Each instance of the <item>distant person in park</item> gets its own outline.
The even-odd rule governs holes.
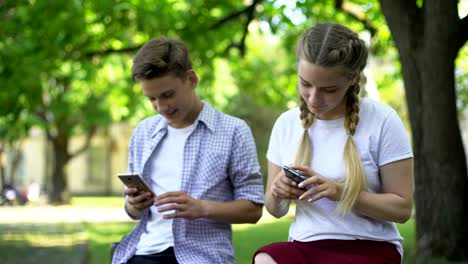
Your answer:
[[[359,98],[361,74],[366,65],[368,53],[365,43],[352,31],[343,25],[326,23],[314,26],[303,33],[297,44],[298,90],[300,97],[300,106],[285,112],[279,117],[273,127],[267,153],[268,164],[268,179],[265,197],[265,206],[272,215],[279,218],[287,214],[292,200],[296,203],[296,212],[294,220],[290,227],[288,242],[276,242],[258,249],[253,258],[254,263],[260,264],[269,263],[400,263],[403,255],[402,239],[394,222],[403,223],[410,219],[412,208],[413,174],[413,154],[406,131],[397,113],[391,108],[366,98]],[[308,178],[298,184],[286,176],[282,168],[285,164]]]
[[[128,161],[128,172],[140,173],[155,193],[155,198],[148,192],[141,192],[134,188],[125,188],[125,209],[130,217],[139,221],[135,229],[120,242],[114,253],[112,263],[236,263],[233,250],[231,223],[256,223],[262,215],[263,197],[263,183],[253,136],[250,129],[244,121],[218,111],[197,96],[196,89],[199,81],[190,59],[186,45],[177,40],[160,37],[147,42],[138,52],[133,61],[132,78],[140,83],[144,94],[158,114],[140,122],[133,133],[129,146]]]

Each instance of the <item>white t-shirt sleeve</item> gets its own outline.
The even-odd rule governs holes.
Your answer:
[[[379,152],[378,165],[379,167],[396,161],[405,159],[413,157],[412,150],[408,135],[404,126],[400,118],[397,113],[393,109],[388,115],[384,121],[382,125],[379,146]]]
[[[282,113],[276,121],[272,129],[267,154],[267,159],[274,164],[281,167],[281,166],[293,163],[298,145],[304,132],[300,121],[298,108],[295,108]]]
[[[281,124],[281,120],[283,115],[281,115],[276,121],[273,127],[271,135],[267,152],[267,159],[271,162],[279,166],[281,166],[282,162],[281,153],[279,150],[282,148],[281,143],[281,128],[283,127]]]

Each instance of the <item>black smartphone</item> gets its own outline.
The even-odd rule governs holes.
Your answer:
[[[307,179],[307,177],[301,174],[297,171],[287,166],[283,166],[282,168],[285,173],[286,176],[294,181],[298,184],[303,181]]]
[[[155,196],[154,192],[152,190],[147,183],[146,183],[141,175],[134,173],[120,173],[122,174],[118,174],[118,178],[128,187],[132,188],[136,188],[140,191],[149,192],[153,194]]]

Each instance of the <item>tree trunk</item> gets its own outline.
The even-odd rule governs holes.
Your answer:
[[[6,177],[5,175],[6,171],[5,167],[6,165],[2,161],[7,159],[5,158],[4,160],[3,156],[4,155],[6,155],[6,145],[5,141],[2,141],[0,144],[0,183],[0,191],[4,189],[6,182]]]
[[[6,181],[5,174],[5,168],[1,162],[0,164],[0,190],[3,190],[5,186]],[[1,159],[1,155],[0,157]]]
[[[23,157],[23,153],[21,149],[21,143],[18,143],[17,147],[13,144],[11,144],[11,149],[12,161],[10,167],[9,173],[8,174],[10,177],[9,183],[14,186],[19,187],[20,187],[17,181],[17,175],[20,163]]]
[[[65,204],[69,203],[70,198],[69,195],[67,183],[67,177],[65,169],[67,164],[69,160],[68,145],[68,138],[63,136],[54,137],[51,141],[53,148],[53,163],[52,182],[51,189],[49,193],[49,203],[56,205]]]
[[[399,52],[401,61],[412,131],[413,147],[415,158],[415,188],[417,255],[421,263],[432,257],[444,257],[451,260],[467,259],[468,255],[464,251],[468,246],[468,227],[465,223],[468,218],[468,183],[466,161],[456,111],[454,70],[454,60],[458,52],[457,41],[458,15],[456,7],[457,0],[434,0],[424,1],[424,5],[421,9],[409,1],[381,0],[381,5]]]
[[[114,140],[111,136],[109,132],[109,128],[105,128],[105,135],[104,135],[108,140],[106,141],[105,156],[106,161],[104,167],[105,165],[105,173],[107,174],[106,181],[106,195],[110,196],[111,194],[112,196],[112,181],[114,176],[112,174],[112,159],[114,144],[115,146]]]

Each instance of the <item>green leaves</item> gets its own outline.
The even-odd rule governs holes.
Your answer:
[[[142,118],[153,113],[152,109],[139,94],[139,87],[129,80],[131,59],[141,45],[152,38],[163,35],[184,40],[189,46],[195,69],[201,80],[198,90],[201,96],[216,106],[229,111],[238,107],[230,107],[240,95],[251,96],[255,105],[274,107],[281,110],[294,105],[297,98],[295,48],[298,36],[307,28],[319,22],[336,22],[345,24],[369,40],[372,55],[391,61],[397,61],[396,50],[377,1],[355,0],[351,1],[317,0],[285,1],[276,0],[250,1],[245,2],[232,0],[225,1],[203,0],[181,1],[170,0],[92,1],[31,1],[10,2],[0,5],[0,16],[2,23],[0,30],[0,113],[4,122],[14,126],[20,115],[29,115],[36,120],[42,120],[42,128],[67,126],[66,132],[72,135],[95,125],[105,126],[113,122]],[[385,78],[378,78],[378,86],[385,90],[388,83]],[[399,73],[391,79],[401,79]],[[370,39],[371,32],[376,34]]]

